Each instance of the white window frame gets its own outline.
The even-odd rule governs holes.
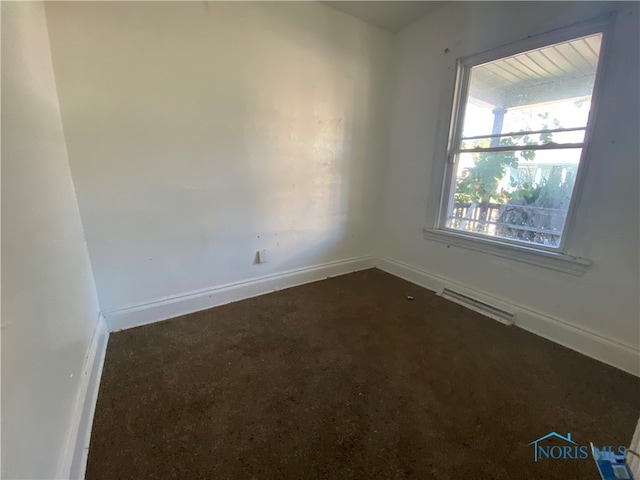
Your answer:
[[[450,118],[444,165],[441,169],[439,197],[432,225],[427,224],[424,230],[424,238],[473,250],[577,275],[581,275],[592,262],[571,254],[571,233],[582,192],[584,175],[589,158],[588,152],[597,109],[600,87],[602,80],[605,60],[608,56],[608,42],[612,20],[611,15],[541,34],[519,41],[457,60],[453,99],[449,112]],[[471,68],[480,65],[524,52],[598,33],[602,34],[602,39],[591,102],[591,107],[586,127],[584,140],[580,146],[582,150],[574,187],[558,248],[460,230],[446,226],[446,222],[449,204],[454,193],[454,177],[456,173],[456,151],[460,146]]]

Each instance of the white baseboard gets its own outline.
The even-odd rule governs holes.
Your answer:
[[[549,315],[469,287],[458,282],[435,275],[385,257],[376,257],[376,267],[389,273],[436,292],[446,287],[500,308],[517,313],[515,314],[514,325],[576,351],[640,377],[640,351],[631,347],[597,333]]]
[[[629,346],[556,318],[450,280],[384,257],[364,256],[290,271],[234,283],[105,313],[99,317],[85,361],[80,388],[77,397],[63,457],[60,462],[57,478],[72,479],[83,479],[85,473],[92,425],[105,356],[109,332],[144,325],[287,288],[374,267],[436,292],[446,287],[506,310],[516,312],[515,325],[552,341],[640,377],[640,352]],[[635,447],[638,443],[640,435],[637,431],[633,441]]]
[[[320,280],[330,276],[337,276],[373,267],[375,266],[375,258],[371,256],[363,256],[284,272],[280,273],[223,285],[216,287],[134,306],[105,313],[108,331],[111,332],[135,327],[188,314],[198,311],[288,288]]]
[[[139,326],[187,314],[278,290],[374,267],[436,292],[446,287],[503,309],[515,312],[515,325],[569,348],[640,377],[640,352],[629,346],[559,319],[450,280],[384,257],[364,256],[280,273],[230,284],[109,312],[99,317],[84,365],[83,376],[75,405],[64,454],[58,470],[57,478],[84,479],[93,418],[105,356],[109,332]],[[634,447],[639,440],[634,435]]]
[[[58,468],[57,479],[83,479],[86,467],[90,435],[107,345],[108,334],[104,317],[100,313],[84,363],[80,385],[73,411],[71,423],[67,438],[63,457]]]
[[[112,332],[156,322],[283,289],[376,266],[382,270],[436,292],[446,287],[516,314],[514,323],[521,328],[637,376],[640,376],[640,351],[618,341],[552,316],[472,288],[458,282],[429,273],[400,262],[384,257],[365,256],[298,269],[220,286],[105,313],[108,331]]]

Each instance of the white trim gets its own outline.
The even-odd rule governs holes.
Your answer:
[[[363,256],[289,271],[233,283],[225,284],[214,288],[187,293],[182,295],[158,300],[113,311],[105,312],[108,330],[111,332],[135,327],[180,316],[221,305],[269,293],[273,291],[296,286],[320,280],[330,276],[337,276],[360,270],[371,268],[375,265],[374,256]]]
[[[389,273],[436,292],[446,287],[503,309],[516,312],[514,325],[566,347],[627,372],[640,377],[640,350],[592,331],[552,316],[509,301],[443,277],[426,272],[403,263],[384,257],[377,257],[376,267]]]
[[[62,458],[60,460],[56,477],[62,479],[83,479],[85,471],[92,424],[106,350],[108,334],[104,317],[100,313],[84,362],[80,387],[77,393],[72,414],[71,423],[67,435],[65,447]]]
[[[574,226],[579,204],[582,200],[584,193],[584,187],[587,170],[594,166],[588,167],[597,161],[591,158],[591,141],[597,118],[597,112],[600,108],[600,102],[603,79],[608,73],[605,67],[613,53],[610,46],[610,41],[616,16],[615,10],[593,22],[593,26],[602,32],[602,37],[591,101],[591,106],[587,122],[587,127],[583,141],[585,145],[582,151],[575,180],[574,188],[568,208],[562,235],[560,241],[559,249],[565,252],[570,242],[570,236]]]
[[[632,454],[627,454],[626,461],[631,470],[633,475],[635,479],[640,479],[640,458]],[[631,441],[628,448],[636,453],[640,453],[640,418],[636,425],[635,431]]]
[[[460,140],[466,140],[485,139],[514,136],[517,137],[522,136],[524,132],[506,132],[508,133],[491,134],[479,135],[466,137],[462,136]],[[586,127],[572,127],[568,128],[557,128],[528,131],[525,133],[529,135],[536,134],[552,133],[569,132],[573,132],[582,130],[586,130]]]
[[[590,260],[558,252],[538,249],[534,247],[523,246],[492,240],[491,238],[468,235],[462,232],[454,232],[442,229],[433,229],[425,227],[422,232],[425,239],[439,242],[517,261],[574,275],[582,275],[587,268],[592,262]]]
[[[497,59],[511,56],[552,45],[567,42],[575,39],[606,32],[611,28],[615,15],[615,10],[592,18],[557,28],[549,31],[541,32],[529,37],[518,40],[472,55],[460,58],[462,64],[468,66],[473,66],[485,64]]]
[[[84,479],[93,420],[105,357],[109,331],[124,329],[155,322],[236,301],[307,283],[374,267],[436,292],[449,288],[515,314],[515,325],[564,346],[640,377],[640,351],[634,348],[584,328],[439,276],[424,271],[385,257],[364,256],[290,271],[234,283],[110,312],[99,317],[85,361],[81,383],[77,396],[63,456],[60,461],[57,478]],[[632,442],[638,452],[637,444],[640,440],[637,433]]]

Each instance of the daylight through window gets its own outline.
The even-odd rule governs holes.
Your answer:
[[[598,33],[477,65],[463,65],[459,107],[450,149],[451,177],[445,218],[446,228],[483,236],[497,237],[509,242],[534,244],[554,249],[560,246],[573,195],[584,144],[601,44],[602,34]]]

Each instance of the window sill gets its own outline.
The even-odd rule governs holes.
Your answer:
[[[480,238],[446,230],[428,228],[423,229],[425,239],[439,242],[488,254],[566,273],[579,276],[583,274],[591,263],[591,260],[581,258],[557,252],[537,249],[533,247],[514,245],[488,239]]]

